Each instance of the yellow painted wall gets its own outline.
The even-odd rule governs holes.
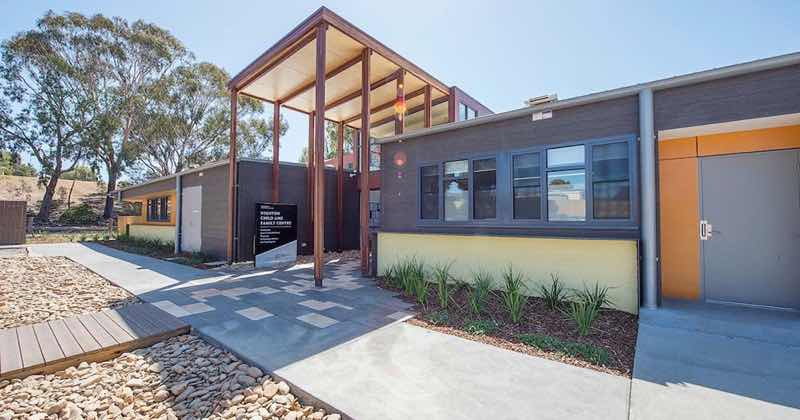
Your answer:
[[[175,190],[169,190],[148,194],[140,197],[130,198],[123,201],[130,202],[139,202],[142,207],[142,211],[140,215],[136,216],[118,216],[117,229],[119,234],[126,232],[126,225],[136,225],[159,226],[175,226],[176,222],[176,213],[175,209],[176,201],[176,194]],[[163,222],[147,221],[147,199],[152,198],[161,197],[163,196],[170,196],[169,202],[170,220]],[[174,237],[170,240],[174,241]]]
[[[452,273],[463,281],[471,281],[472,273],[479,270],[489,271],[498,285],[502,282],[502,273],[510,263],[525,276],[530,295],[538,295],[538,284],[550,283],[550,273],[557,274],[567,287],[582,289],[584,285],[592,287],[596,284],[610,287],[609,295],[616,308],[631,313],[638,313],[639,292],[638,281],[638,256],[636,240],[562,239],[546,238],[391,233],[379,232],[378,237],[378,272],[383,273],[387,267],[401,259],[415,256],[428,264],[453,262]]]
[[[130,226],[130,236],[134,237],[154,239],[159,239],[164,242],[175,242],[175,227],[167,225],[139,225],[135,224]]]

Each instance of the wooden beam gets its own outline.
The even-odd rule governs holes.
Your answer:
[[[363,52],[364,56],[362,63],[362,88],[361,131],[360,140],[361,144],[360,169],[360,204],[359,208],[360,232],[360,251],[361,269],[363,275],[369,275],[369,166],[369,149],[370,117],[369,113],[370,109],[370,85],[369,81],[370,69],[370,58],[371,52],[369,48],[365,48]]]
[[[379,105],[370,109],[370,115],[377,113],[393,106],[395,101],[393,100]],[[424,87],[412,92],[406,95],[406,100],[409,100],[424,93]],[[349,124],[356,121],[360,119],[361,113],[359,113],[343,120],[344,124]]]
[[[424,87],[424,96],[425,94],[424,103],[424,125],[423,123],[424,128],[430,128],[432,123],[432,112],[431,107],[432,109],[431,96],[431,88],[429,84]]]
[[[316,63],[315,110],[314,141],[315,154],[314,159],[315,164],[314,171],[315,176],[314,183],[314,217],[315,221],[314,228],[314,278],[316,287],[322,287],[323,271],[324,236],[324,192],[325,176],[324,172],[325,116],[325,89],[326,49],[326,40],[327,24],[320,24],[316,30]]]
[[[455,99],[455,91],[454,87],[449,88],[448,101],[448,122],[456,122],[456,107],[457,105]]]
[[[401,69],[398,76],[396,86],[396,101],[399,100],[403,101],[405,104],[405,86],[404,82],[405,78],[405,71]],[[395,128],[395,135],[403,134],[404,130],[405,120],[405,110],[401,113],[396,112],[396,109],[394,114]]]
[[[276,59],[254,73],[240,82],[236,82],[235,87],[240,90],[245,88],[248,85],[280,64],[306,46],[315,39],[317,32],[311,32],[298,42],[282,52]]]
[[[307,198],[308,220],[308,224],[311,234],[307,235],[307,239],[313,250],[313,244],[314,204],[314,178],[315,174],[314,169],[314,131],[315,113],[312,112],[308,114],[308,133],[307,156]]]
[[[327,73],[325,77],[326,81],[332,78],[351,67],[360,62],[362,58],[361,53],[358,56],[354,57]],[[279,101],[285,103],[291,100],[313,88],[315,86],[316,80],[304,85],[291,92],[284,97]]]
[[[281,106],[279,101],[274,103],[273,128],[273,136],[272,171],[272,201],[276,203],[280,201],[279,183],[280,175],[280,113]]]
[[[357,90],[349,93],[340,97],[333,101],[325,105],[326,110],[332,109],[350,101],[363,95],[361,90]],[[383,78],[370,84],[370,91],[378,88],[395,80],[399,77],[399,71],[395,71]]]
[[[343,204],[344,200],[343,196],[344,192],[344,132],[345,125],[343,123],[339,123],[337,129],[337,204],[337,210],[336,214],[337,218],[337,248],[340,253],[343,249],[344,236],[343,233]]]
[[[234,251],[235,233],[234,228],[236,220],[236,195],[237,181],[236,177],[237,139],[237,91],[233,90],[231,93],[231,115],[230,140],[228,158],[228,204],[227,208],[228,212],[227,229],[227,250],[226,254],[228,264],[232,264],[235,258]]]
[[[377,127],[388,123],[393,122],[395,117],[392,115],[377,121],[372,124],[373,127]],[[406,112],[406,116],[409,116],[421,111],[424,111],[425,104],[420,104],[410,109]],[[432,107],[436,106],[445,102],[448,102],[448,97],[444,96],[432,101]]]

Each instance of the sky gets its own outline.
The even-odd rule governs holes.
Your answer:
[[[233,76],[323,4],[448,85],[456,85],[496,112],[521,108],[526,98],[555,92],[561,99],[648,81],[793,52],[800,51],[800,1],[602,1],[469,1],[338,1],[316,2],[295,0],[283,1],[76,1],[0,0],[0,40],[32,27],[47,9],[122,17],[131,21],[141,19],[158,25],[174,33],[200,60],[216,63]],[[307,138],[307,116],[287,110],[289,131],[281,140],[281,160],[296,161]]]

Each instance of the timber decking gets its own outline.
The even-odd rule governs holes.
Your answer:
[[[85,361],[89,362],[108,360],[123,352],[151,345],[166,338],[187,333],[190,328],[188,324],[147,303],[141,303],[68,318],[0,330],[0,379],[18,378],[34,374],[51,373]]]

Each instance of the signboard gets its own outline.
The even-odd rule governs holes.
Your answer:
[[[255,227],[254,250],[256,267],[270,267],[275,265],[295,262],[297,255],[297,206],[293,204],[273,203],[255,203]]]

